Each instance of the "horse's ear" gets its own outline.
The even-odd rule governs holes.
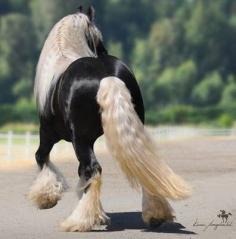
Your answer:
[[[79,12],[82,13],[83,11],[83,6],[81,4],[78,8]]]
[[[89,6],[88,11],[87,9],[87,14],[91,22],[93,22],[95,19],[95,10],[93,6]]]

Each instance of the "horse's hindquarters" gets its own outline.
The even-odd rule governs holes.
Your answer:
[[[81,82],[74,82],[70,92],[71,98],[67,101],[70,101],[68,107],[67,113],[67,117],[69,120],[72,131],[80,137],[86,138],[89,141],[94,142],[97,138],[103,134],[101,122],[101,118],[99,112],[99,106],[96,101],[96,96],[98,88],[98,81],[90,81],[88,82],[84,81]]]

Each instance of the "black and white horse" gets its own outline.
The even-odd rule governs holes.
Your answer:
[[[80,12],[65,17],[56,24],[50,33],[42,50],[37,69],[35,85],[35,90],[40,116],[40,144],[36,154],[36,159],[40,172],[29,193],[29,198],[41,209],[50,208],[56,205],[67,185],[62,175],[49,160],[49,154],[54,144],[63,139],[72,143],[79,162],[78,172],[79,176],[78,192],[79,198],[78,204],[73,212],[61,225],[65,231],[89,231],[96,225],[107,223],[109,219],[102,207],[100,200],[101,174],[102,169],[95,156],[93,146],[97,138],[104,133],[108,147],[112,155],[119,163],[127,178],[133,187],[142,189],[143,197],[142,213],[144,222],[162,221],[173,220],[173,212],[167,199],[182,199],[189,195],[189,188],[182,179],[174,173],[163,161],[159,159],[155,144],[144,128],[144,110],[142,98],[138,85],[132,72],[123,62],[116,58],[107,54],[102,42],[102,37],[93,20],[94,16],[94,10],[90,7],[87,14]]]

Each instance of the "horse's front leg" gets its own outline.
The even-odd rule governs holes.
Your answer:
[[[72,213],[61,225],[63,230],[68,231],[80,231],[80,232],[92,230],[95,225],[100,225],[109,223],[109,217],[105,213],[102,207],[100,199],[101,181],[101,173],[102,169],[95,157],[93,150],[93,146],[82,142],[77,141],[73,143],[75,148],[76,154],[79,159],[80,163],[78,172],[79,176],[78,193],[79,201],[75,209]]]
[[[60,200],[62,193],[67,187],[66,182],[62,175],[50,161],[49,158],[49,154],[56,140],[50,130],[41,126],[40,131],[40,144],[38,149],[35,155],[37,163],[39,167],[40,171],[35,181],[32,186],[28,195],[29,199],[37,205],[41,209],[46,209],[51,208],[57,204],[58,200]]]

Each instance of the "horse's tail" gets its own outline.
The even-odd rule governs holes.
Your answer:
[[[190,190],[186,183],[168,167],[168,165],[159,158],[154,141],[153,141],[145,130],[134,109],[130,93],[123,82],[119,78],[113,77],[109,77],[102,79],[97,95],[97,101],[101,108],[101,115],[103,128],[108,146],[113,156],[119,163],[122,169],[132,186],[137,188],[137,187],[142,186],[146,191],[152,195],[160,195],[172,199],[181,199],[190,195]]]

